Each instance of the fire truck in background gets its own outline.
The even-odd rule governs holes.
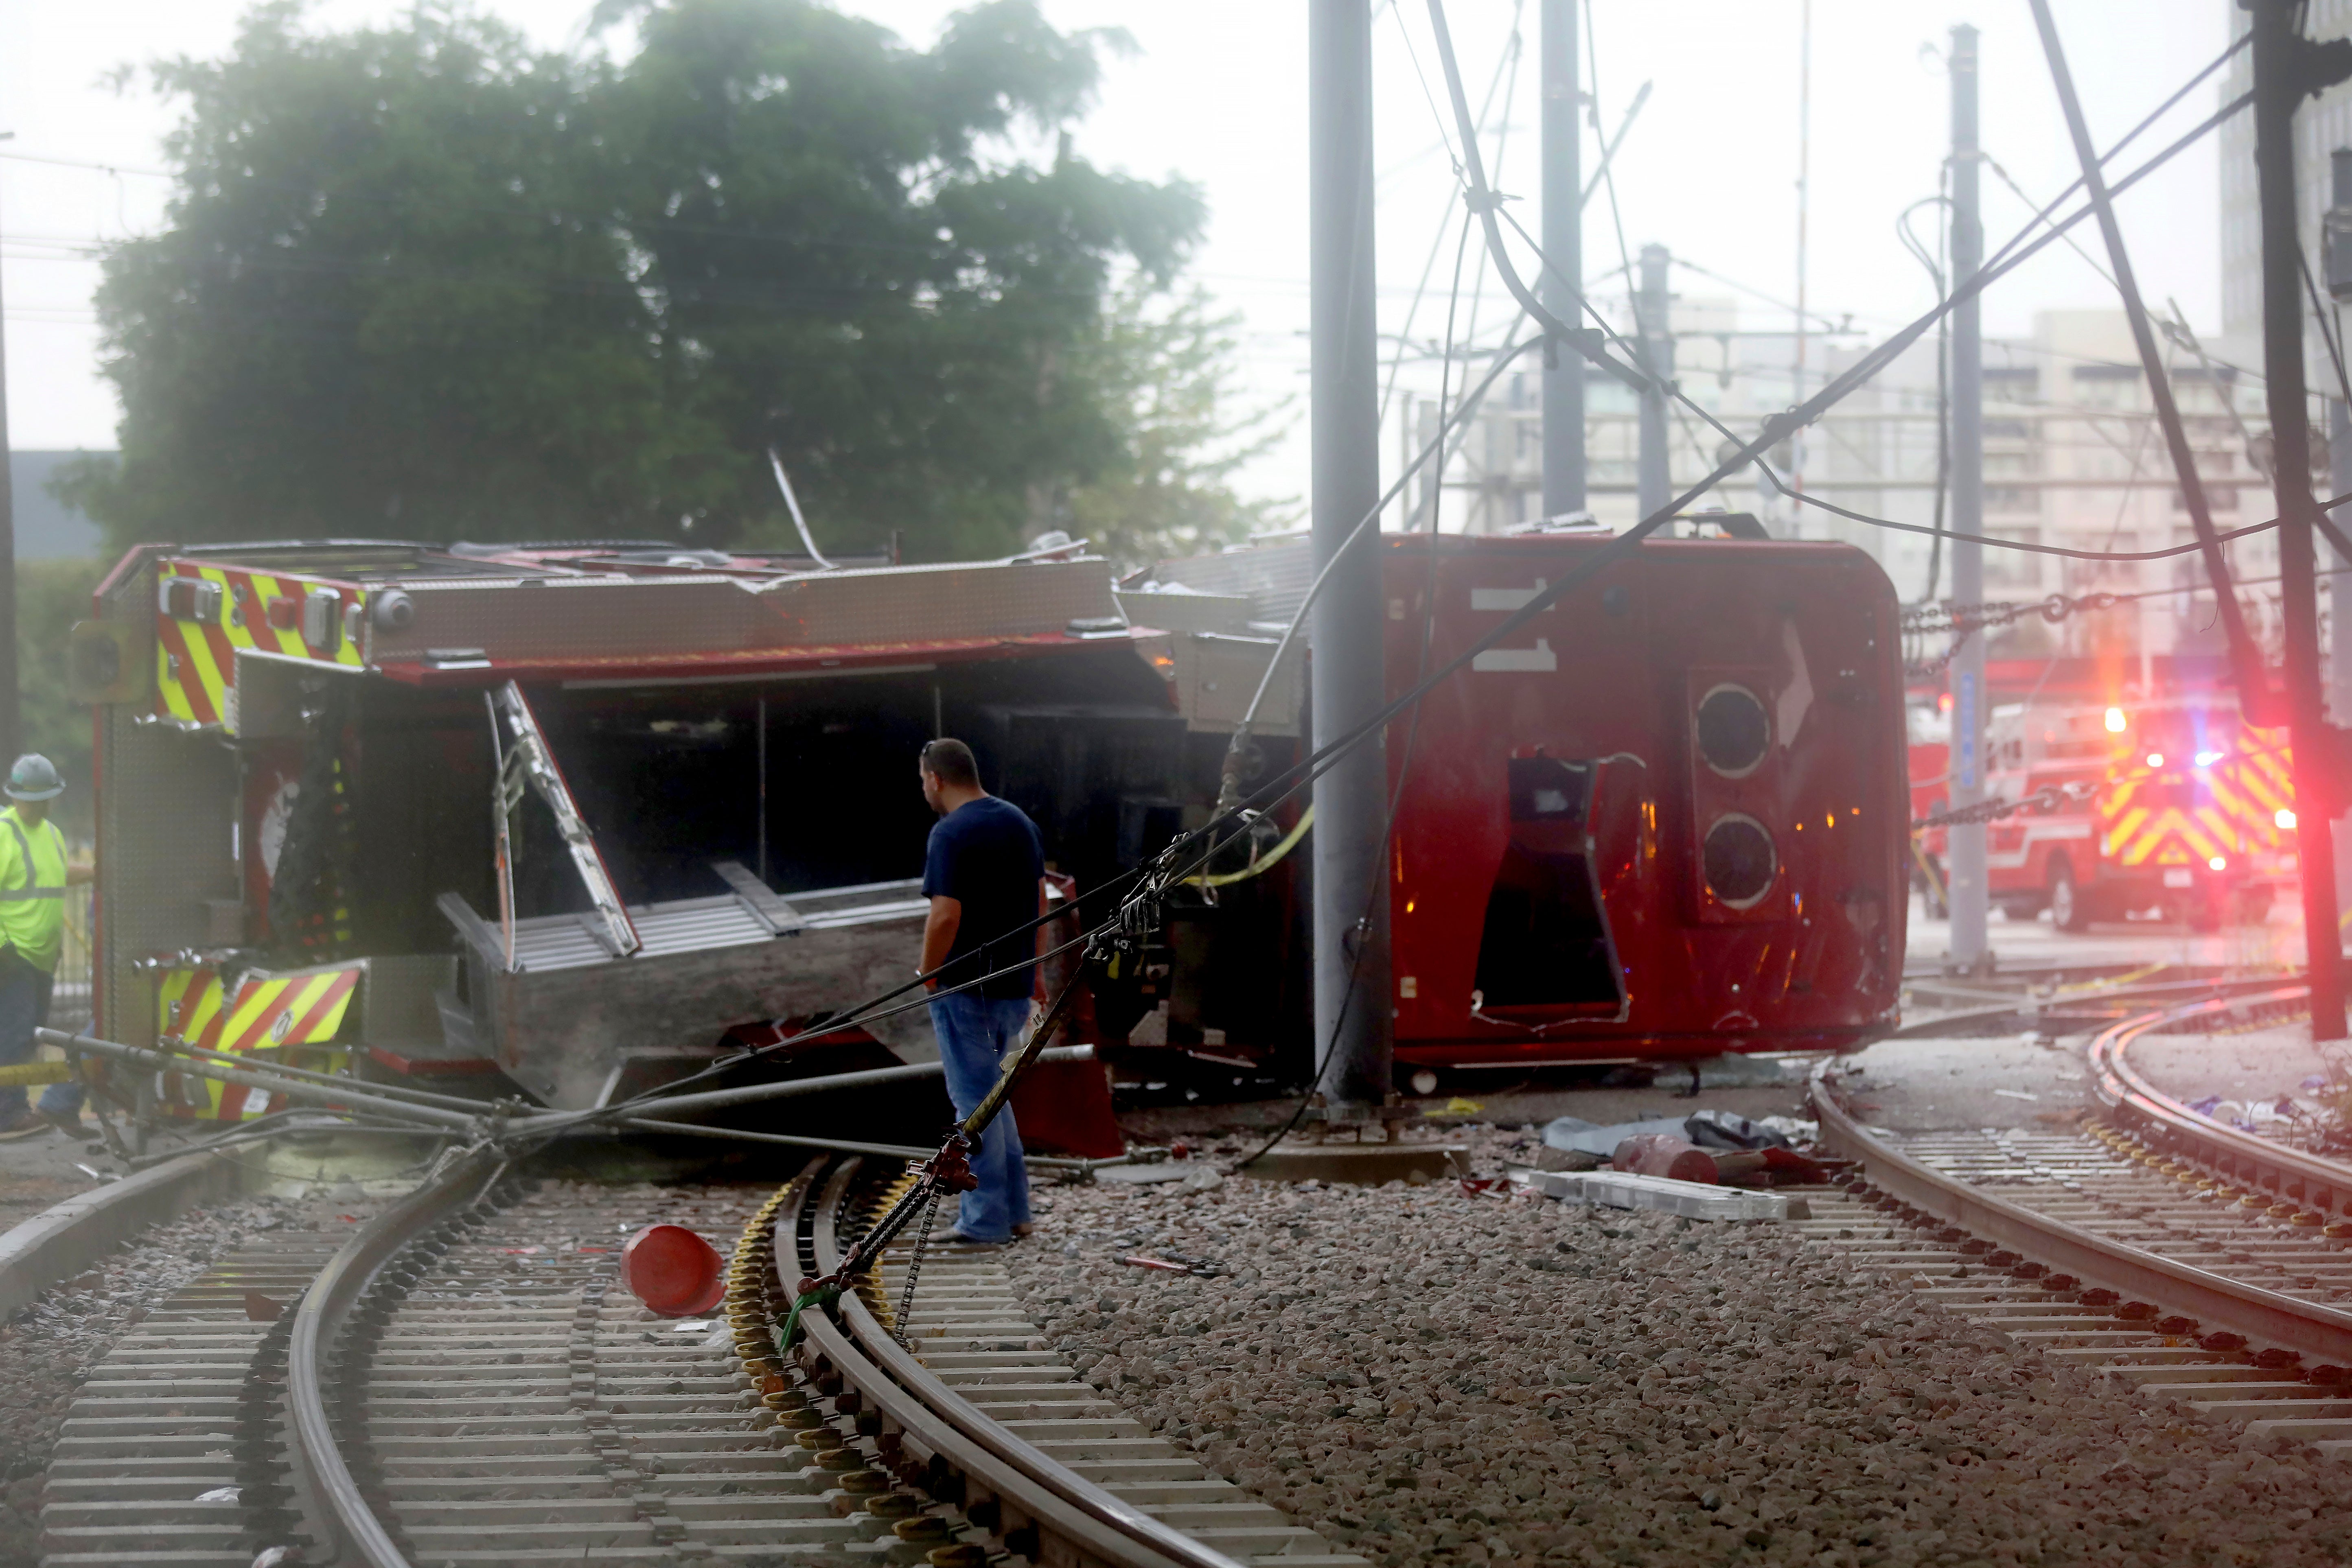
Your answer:
[[[2010,704],[1994,707],[1987,733],[1987,795],[2034,804],[1987,826],[1988,883],[1991,900],[2015,920],[2047,911],[2059,930],[2080,932],[2091,923],[2154,911],[2203,932],[2263,918],[2278,884],[2295,874],[2293,796],[2284,736],[2243,724],[2232,695],[2217,694],[2129,705]],[[1948,848],[1945,830],[1920,834],[1920,857],[1940,867]],[[1919,810],[1921,755],[1913,749],[1915,810]]]
[[[1950,699],[1947,693],[1913,694],[1906,704],[1906,737],[1911,818],[1916,821],[1934,818],[1949,807]],[[1947,873],[1942,855],[1944,835],[1938,831],[1931,835],[1916,833],[1911,837],[1911,883],[1921,893],[1928,918],[1948,918]]]

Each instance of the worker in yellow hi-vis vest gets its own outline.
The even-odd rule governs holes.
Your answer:
[[[92,868],[68,862],[63,835],[49,819],[50,804],[66,788],[54,765],[37,753],[17,758],[2,789],[13,803],[0,813],[0,1067],[22,1064],[35,1058],[34,1030],[47,1021],[54,973],[62,952],[66,889],[92,881]],[[82,1086],[71,1081],[47,1085],[37,1111],[29,1108],[24,1087],[0,1084],[0,1140],[14,1141],[58,1130],[84,1139],[96,1137],[81,1122]]]

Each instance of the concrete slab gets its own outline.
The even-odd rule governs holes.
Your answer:
[[[1325,1181],[1353,1185],[1378,1186],[1391,1180],[1435,1180],[1469,1175],[1467,1146],[1428,1143],[1328,1144],[1286,1144],[1272,1149],[1240,1168],[1239,1174],[1255,1178],[1284,1182]]]

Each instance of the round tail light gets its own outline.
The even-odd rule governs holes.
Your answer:
[[[1706,888],[1722,904],[1732,909],[1747,909],[1760,902],[1771,888],[1777,873],[1777,852],[1773,839],[1764,826],[1750,816],[1735,813],[1722,816],[1709,828],[1703,843],[1702,868]]]
[[[1770,719],[1763,705],[1751,690],[1726,683],[1713,687],[1701,698],[1696,712],[1696,731],[1700,755],[1712,769],[1725,778],[1740,779],[1753,772],[1765,759],[1771,739]]]

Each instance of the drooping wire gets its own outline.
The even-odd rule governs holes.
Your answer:
[[[1442,249],[1444,235],[1450,225],[1454,204],[1461,199],[1458,183],[1448,191],[1447,205],[1433,234],[1433,242],[1399,332],[1397,350],[1391,361],[1379,404],[1379,421],[1384,425],[1417,314]],[[1491,79],[1481,105],[1479,122],[1483,128],[1494,106],[1495,98],[1507,71],[1516,66],[1521,47],[1520,19],[1525,0],[1515,0],[1511,35],[1495,75]],[[1402,30],[1402,11],[1391,8]],[[1510,105],[1505,104],[1505,120],[1507,124]],[[1409,35],[1404,40],[1408,51],[1412,48]],[[1450,155],[1451,142],[1442,143]]]
[[[1343,757],[1466,666],[1477,656],[1521,630],[1568,593],[1622,559],[1725,477],[1752,465],[1778,486],[1778,477],[1761,455],[1785,434],[1811,423],[1876,373],[1961,301],[1975,295],[2023,263],[2090,213],[2081,208],[2037,239],[2027,239],[2022,230],[1970,279],[1796,406],[1767,419],[1758,434],[1743,443],[1703,408],[1689,404],[1700,417],[1738,444],[1736,450],[1695,487],[1686,490],[1625,533],[1617,535],[1452,657],[1436,672],[1427,673],[1408,690],[1202,825],[1180,836],[1150,862],[1112,880],[1111,886],[1150,875],[1164,879],[1183,855],[1205,839],[1213,852],[1220,831],[1291,796],[1312,783]],[[2111,195],[2119,195],[2252,101],[2250,92],[2231,100],[2111,186]],[[2105,555],[1986,538],[1981,542],[2000,548],[2087,559],[2161,559],[2201,548],[2194,545],[2176,549]],[[2103,156],[2111,157],[2236,52],[2246,42],[2242,37]],[[835,1019],[820,1027],[830,1030],[846,1027],[851,1020],[876,1019],[924,1004],[919,1001],[885,1009],[881,1004],[929,979],[924,976],[887,994],[846,1019]],[[1802,501],[1858,522],[1910,532],[1933,532],[1923,528],[1870,517],[1806,495]],[[724,1071],[790,1044],[789,1039],[709,1067],[680,1083]],[[1377,504],[1334,555],[1335,560],[1370,527],[1395,495],[1394,488]],[[1397,488],[1443,444],[1449,433],[1443,423],[1436,436],[1397,480]],[[1528,342],[1498,356],[1478,388],[1479,395],[1493,383]],[[1055,951],[1060,953],[1108,932],[1117,924],[1109,920]],[[2273,519],[2220,536],[2224,541],[2277,526]],[[1583,311],[1599,317],[1590,299],[1578,296]],[[673,1085],[638,1098],[658,1098],[678,1086]],[[1006,936],[1016,936],[1042,923],[1042,917]],[[1602,333],[1622,342],[1602,319]],[[2081,184],[2079,180],[2060,195],[2061,202]],[[1515,222],[1524,239],[1535,243]],[[1303,601],[1297,615],[1303,618],[1307,605]],[[1205,865],[1205,852],[1195,862]]]
[[[1938,323],[1937,352],[1937,475],[1932,513],[1934,530],[1923,600],[1934,601],[1938,587],[1951,464],[1949,370],[1949,318]],[[1935,292],[1939,298],[1946,290],[1946,261],[1948,235],[1949,160],[1940,165],[1938,194],[1912,204],[1898,215],[1895,226],[1900,242],[1929,272]],[[1908,220],[1922,205],[1937,204],[1939,213],[1935,250],[1931,254],[1911,231]]]
[[[1303,1120],[1338,1057],[1338,1044],[1361,982],[1362,942],[1350,956],[1347,986],[1334,1012],[1329,1040],[1315,1063],[1315,1073],[1281,1127],[1255,1150],[1228,1167],[1231,1173],[1239,1173],[1287,1138]],[[1424,554],[1423,610],[1421,642],[1415,677],[1417,685],[1424,675],[1433,642],[1439,538],[1442,534],[1443,465],[1435,472],[1427,509],[1430,542]],[[1416,748],[1421,708],[1414,705],[1387,805],[1375,864],[1386,865]],[[1461,294],[1463,265],[1474,218],[1466,214],[1455,263],[1438,405],[1444,411],[1454,348],[1454,318]],[[1366,907],[1356,926],[1360,931],[1370,930],[1378,912],[1378,901],[1388,894],[1385,876],[1376,876],[1370,881]]]

